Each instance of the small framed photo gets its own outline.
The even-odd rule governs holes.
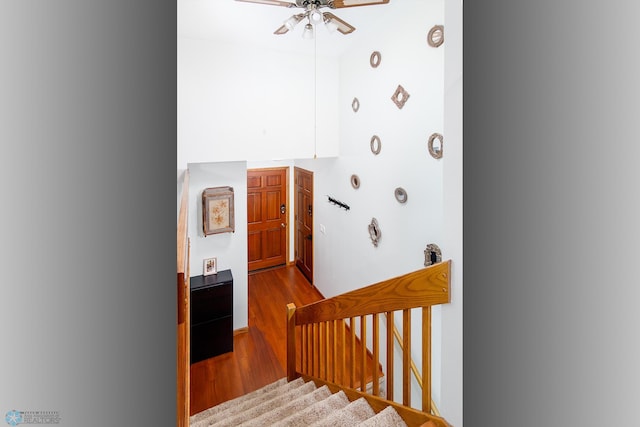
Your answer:
[[[205,189],[202,194],[203,226],[203,231],[205,236],[219,233],[234,232],[234,192],[232,187],[214,187]]]
[[[206,276],[214,274],[218,273],[217,272],[217,258],[207,258],[209,259],[204,259],[203,266],[204,272],[203,270],[203,275]]]

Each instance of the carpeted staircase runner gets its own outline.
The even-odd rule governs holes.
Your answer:
[[[326,386],[318,387],[312,382],[305,382],[300,378],[290,382],[283,378],[260,389],[191,416],[190,427],[230,427],[241,426],[245,427],[272,426],[284,427],[289,426],[338,427],[345,426],[382,427],[406,427],[405,423],[393,408],[389,407],[376,414],[363,397],[351,403],[342,391],[332,394]]]

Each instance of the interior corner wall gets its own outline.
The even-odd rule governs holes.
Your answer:
[[[444,217],[443,228],[445,235],[441,249],[452,259],[451,274],[451,302],[442,308],[441,314],[442,328],[441,374],[443,378],[440,391],[442,403],[439,408],[451,425],[463,427],[463,236],[463,77],[463,0],[445,0],[445,45],[447,53],[445,57],[444,104],[444,129],[446,137],[443,176],[443,201]]]
[[[338,90],[338,59],[322,56],[315,57],[313,49],[305,53],[294,53],[258,48],[251,45],[231,44],[222,40],[206,40],[178,37],[177,83],[178,169],[189,163],[233,161],[253,161],[334,156],[338,154],[338,113],[336,109]],[[316,132],[314,122],[323,123]]]
[[[248,327],[248,276],[247,241],[247,202],[246,179],[246,162],[237,162],[205,163],[195,163],[189,164],[189,208],[188,231],[190,242],[190,276],[195,276],[203,274],[203,259],[217,257],[218,271],[230,269],[234,278],[233,295],[233,330]],[[202,192],[206,187],[231,186],[234,190],[234,203],[235,233],[223,233],[204,236],[202,218]]]

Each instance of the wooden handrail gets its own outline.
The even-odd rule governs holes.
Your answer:
[[[376,313],[380,313],[441,304],[449,302],[449,279],[450,261],[445,261],[429,267],[334,297],[304,306],[296,309],[296,324],[302,324],[350,318]]]
[[[177,335],[176,351],[177,355],[177,397],[176,401],[177,407],[177,427],[189,427],[190,403],[190,355],[189,350],[190,346],[189,304],[189,245],[187,224],[188,220],[188,202],[189,172],[186,170],[183,183],[178,216],[177,233]]]
[[[365,357],[369,354],[364,344],[367,340],[367,316],[372,316],[373,334],[373,361],[370,365],[373,372],[373,395],[379,394],[376,371],[379,361],[379,313],[387,316],[387,398],[374,397],[401,408],[398,412],[408,425],[421,425],[425,423],[445,427],[448,423],[438,415],[430,414],[435,409],[431,396],[431,306],[450,302],[450,260],[432,266],[328,299],[298,308],[293,304],[287,305],[287,375],[290,381],[301,376],[356,392],[356,365],[360,366],[359,389],[358,393],[367,395],[365,386],[367,365]],[[410,382],[411,372],[420,377],[410,355],[411,345],[411,320],[410,309],[422,308],[422,359],[423,373],[419,381],[422,388],[422,412],[410,408]],[[393,315],[395,311],[403,311],[403,405],[393,403],[393,331],[389,325],[393,325]],[[356,318],[360,324],[361,351],[356,353]],[[344,372],[345,360],[350,360],[348,372]],[[420,423],[416,424],[415,412],[421,414]],[[349,322],[349,334],[345,332],[344,323]],[[303,340],[300,347],[296,344],[297,336]],[[303,348],[299,358],[296,352],[298,347]],[[335,374],[337,368],[341,368],[342,375]]]

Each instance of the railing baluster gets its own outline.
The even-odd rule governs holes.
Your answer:
[[[387,332],[386,342],[387,354],[387,376],[386,380],[387,400],[393,400],[394,388],[394,332],[393,334],[394,326],[394,316],[392,311],[386,313],[387,325],[386,324]]]
[[[337,357],[337,325],[336,320],[331,321],[332,328],[331,326],[332,336],[332,374],[331,381],[336,383],[336,376],[338,360]]]
[[[403,359],[402,363],[403,367],[403,405],[407,406],[411,406],[411,390],[410,365],[411,361],[410,352],[411,348],[410,344],[411,326],[410,309],[403,309]]]
[[[318,341],[319,345],[318,352],[318,360],[319,358],[318,367],[318,377],[323,378],[321,379],[326,379],[326,361],[324,358],[324,322],[320,322],[318,325]]]
[[[356,371],[355,372],[356,358],[356,346],[355,323],[355,318],[351,316],[350,321],[350,336],[351,340],[350,345],[350,354],[351,358],[350,369],[350,387],[353,388],[355,387]]]
[[[431,307],[423,307],[422,312],[422,411],[424,412],[431,413],[431,402],[432,398],[431,393],[431,372],[428,371],[431,366]]]
[[[326,363],[325,370],[325,379],[328,380],[331,378],[330,373],[332,369],[332,364],[329,357],[330,355],[330,322],[326,320],[325,325],[325,359]]]
[[[341,340],[342,356],[340,364],[340,378],[341,384],[346,384],[347,380],[346,379],[346,322],[344,319],[339,321],[341,323],[339,324],[341,335]]]
[[[367,354],[366,339],[367,335],[366,334],[366,319],[365,315],[360,317],[361,329],[360,337],[361,345],[361,391],[366,392],[366,358]]]
[[[295,324],[295,313],[296,309],[295,305],[292,303],[287,305],[287,330],[286,334],[287,338],[286,350],[287,354],[287,360],[286,364],[287,368],[287,377],[289,381],[293,381],[296,377],[296,360],[295,353],[296,355]]]
[[[315,363],[316,357],[317,334],[316,323],[313,323],[311,329],[311,369],[310,371],[312,376],[316,376],[315,369],[317,364]]]
[[[378,369],[380,356],[379,347],[379,316],[377,312],[373,316],[373,330],[372,334],[373,338],[373,364],[372,368],[373,388],[373,393],[376,397],[380,395],[380,391],[378,373]]]
[[[301,328],[302,337],[301,342],[301,372],[303,373],[307,373],[307,359],[308,355],[307,348],[307,325],[303,325],[299,328]]]

